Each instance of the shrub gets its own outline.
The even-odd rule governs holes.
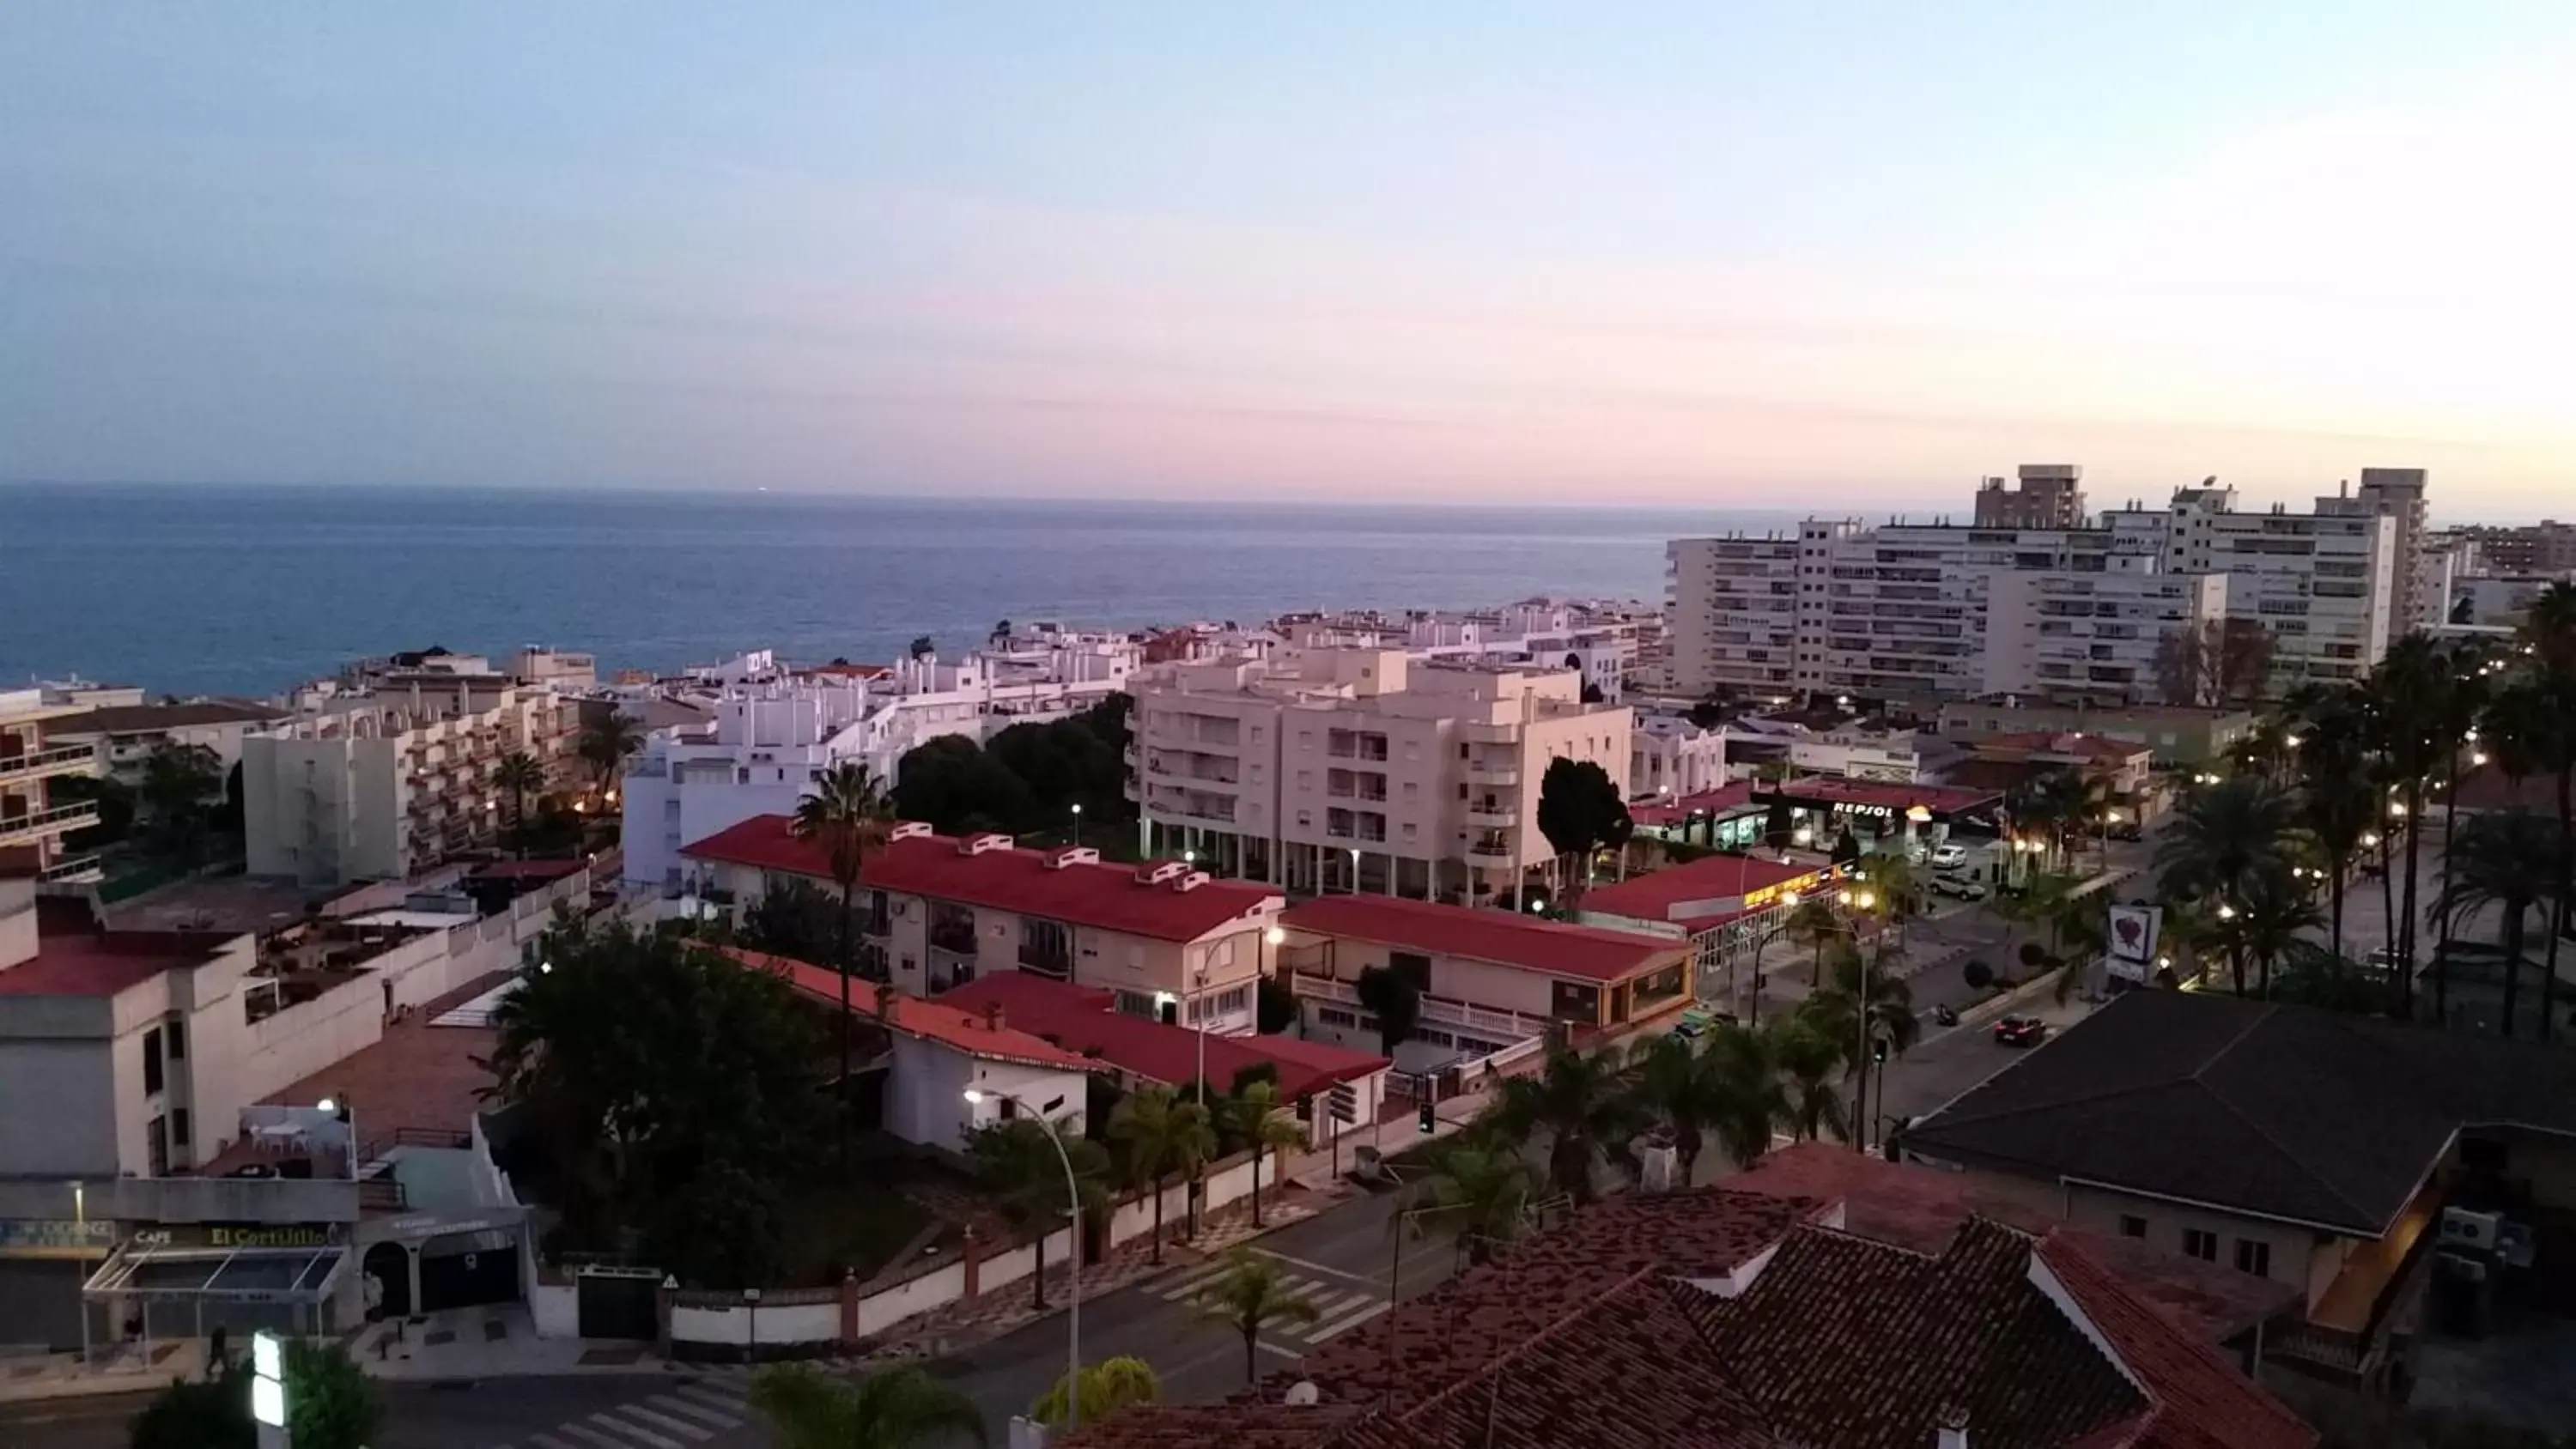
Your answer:
[[[1991,966],[1981,959],[1970,959],[1963,967],[1964,979],[1971,989],[1982,991],[1995,983],[1995,974]]]

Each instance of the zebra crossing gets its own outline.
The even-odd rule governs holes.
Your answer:
[[[1383,1313],[1391,1306],[1378,1288],[1362,1286],[1353,1274],[1327,1279],[1326,1275],[1294,1272],[1294,1261],[1281,1259],[1283,1267],[1291,1268],[1280,1280],[1284,1289],[1311,1302],[1318,1316],[1310,1323],[1278,1323],[1263,1329],[1264,1340],[1295,1340],[1311,1346],[1320,1344]],[[1190,1303],[1225,1274],[1230,1265],[1221,1260],[1191,1269],[1156,1293],[1163,1301]]]
[[[749,1370],[731,1366],[622,1405],[561,1422],[544,1431],[531,1433],[496,1449],[698,1449],[743,1427],[753,1417],[744,1400]]]

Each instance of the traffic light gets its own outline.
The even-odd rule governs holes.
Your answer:
[[[1885,1037],[1873,1037],[1871,1041],[1871,1057],[1874,1065],[1883,1065],[1887,1062],[1889,1054],[1889,1043]]]
[[[1418,1103],[1417,1120],[1419,1131],[1425,1135],[1431,1135],[1436,1129],[1437,1120],[1434,1100],[1427,1095]]]

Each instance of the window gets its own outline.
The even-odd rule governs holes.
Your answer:
[[[2119,1233],[2123,1238],[2144,1239],[2147,1233],[2147,1223],[2143,1217],[2131,1215],[2121,1215],[2119,1219]]]
[[[2183,1236],[2183,1249],[2186,1255],[2210,1262],[2216,1261],[2218,1240],[2215,1233],[2200,1229],[2185,1229]]]
[[[189,1110],[179,1109],[173,1112],[171,1118],[171,1138],[174,1146],[184,1148],[190,1146],[191,1124]]]
[[[164,1090],[164,1069],[163,1040],[161,1030],[156,1027],[145,1032],[143,1043],[143,1074],[144,1090],[147,1095],[158,1094]]]
[[[184,1060],[186,1055],[183,1025],[180,1021],[173,1020],[164,1025],[167,1058],[172,1061]]]
[[[2260,1240],[2238,1239],[2235,1245],[2235,1266],[2238,1271],[2259,1277],[2268,1277],[2269,1259],[2269,1243]]]
[[[1121,1014],[1151,1019],[1156,1013],[1153,998],[1150,994],[1128,990],[1119,990],[1114,993],[1114,1009]]]
[[[1357,1018],[1356,1013],[1344,1009],[1329,1007],[1319,1007],[1317,1011],[1317,1018],[1322,1024],[1343,1028],[1350,1028],[1356,1026]]]

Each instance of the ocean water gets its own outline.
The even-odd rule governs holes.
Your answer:
[[[673,668],[764,645],[795,659],[885,660],[923,633],[954,649],[980,641],[1001,618],[1118,628],[1212,617],[1250,622],[1297,607],[1489,605],[1541,593],[1660,599],[1665,540],[1682,534],[1787,525],[1793,511],[948,501],[765,494],[130,485],[0,485],[0,683],[76,673],[164,692],[269,694],[358,658],[433,644],[496,655],[530,642],[596,651],[603,667]]]

